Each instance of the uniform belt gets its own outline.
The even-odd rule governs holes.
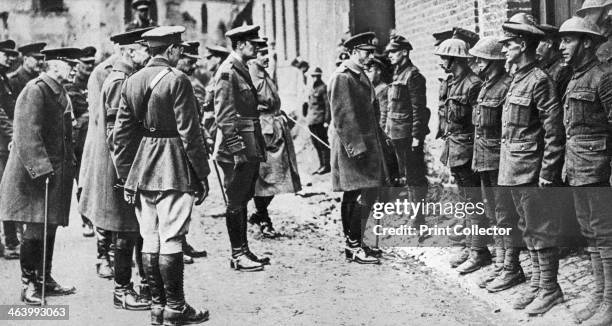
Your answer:
[[[144,137],[155,138],[169,138],[180,137],[179,133],[175,130],[161,130],[149,129],[145,129],[143,135]]]

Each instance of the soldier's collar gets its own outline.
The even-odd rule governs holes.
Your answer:
[[[515,80],[517,80],[517,81],[525,77],[531,70],[537,66],[538,62],[534,60],[534,61],[518,69],[517,70],[514,75]]]
[[[59,94],[62,92],[63,86],[56,80],[52,78],[46,73],[42,73],[40,76],[41,80],[47,84],[55,94]]]
[[[345,60],[343,63],[344,66],[355,73],[356,74],[360,75],[362,71],[362,67],[361,67],[351,60]]]
[[[413,66],[413,65],[410,59],[408,57],[403,65],[400,65],[396,66],[395,71],[397,73],[399,73],[403,71],[409,67]]]
[[[599,63],[599,61],[596,56],[589,61],[580,67],[574,69],[574,73],[571,79],[575,79],[581,77],[582,75],[590,70]]]
[[[165,57],[161,56],[154,56],[156,57],[151,58],[147,66],[170,66],[169,62]]]

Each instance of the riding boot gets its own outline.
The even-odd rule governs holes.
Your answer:
[[[228,207],[226,214],[226,223],[230,240],[231,246],[230,268],[240,271],[260,271],[264,269],[264,266],[261,262],[251,259],[250,254],[251,256],[250,250],[246,251],[244,247],[249,247],[246,243],[246,224],[243,232],[243,225],[242,221],[243,217],[243,209],[229,209]]]
[[[166,303],[166,299],[163,281],[160,271],[159,262],[159,254],[155,253],[143,253],[143,265],[150,291],[151,297],[151,325],[163,325],[163,313]]]
[[[603,301],[604,289],[604,271],[603,267],[602,258],[599,251],[594,250],[590,254],[593,273],[593,281],[595,288],[592,294],[591,299],[587,306],[582,309],[576,313],[576,319],[581,323],[585,321],[590,319],[599,309]]]
[[[117,233],[113,236],[114,240],[115,261],[114,268],[115,290],[114,288],[113,300],[115,308],[129,310],[146,310],[150,309],[150,303],[148,299],[140,295],[135,292],[131,281],[132,269],[132,255],[134,251],[135,239],[127,235]],[[144,277],[144,270],[141,276]]]
[[[45,290],[47,295],[52,296],[60,296],[73,294],[76,292],[76,288],[73,286],[62,286],[53,278],[51,274],[55,240],[55,230],[52,231],[50,230],[47,237],[47,248],[45,260],[46,266],[46,275],[45,279],[46,283],[46,287]],[[40,264],[38,271],[38,280],[42,285],[42,264]]]
[[[209,316],[208,310],[197,310],[191,307],[185,300],[183,284],[184,278],[183,252],[172,254],[159,254],[159,269],[163,281],[166,298],[166,305],[163,314],[164,326],[177,326],[187,324],[197,324],[208,320]]]
[[[524,309],[530,304],[534,301],[540,289],[540,261],[538,257],[538,251],[534,250],[529,250],[529,254],[531,263],[531,277],[529,287],[521,293],[514,303],[513,308],[519,310]]]
[[[96,270],[98,277],[102,278],[109,279],[113,278],[113,270],[110,263],[110,245],[112,241],[112,232],[96,227],[95,228],[96,242],[98,255],[97,256],[98,260],[96,264]]]
[[[323,162],[322,168],[317,171],[318,174],[323,175],[328,173],[331,171],[330,158],[330,150],[326,148],[322,148],[322,152]]]
[[[380,260],[378,258],[367,255],[363,248],[362,219],[367,214],[364,206],[356,202],[349,223],[349,231],[350,235],[347,239],[345,251],[345,256],[349,262],[356,262],[360,264],[380,264]]]
[[[593,315],[586,325],[591,326],[607,326],[612,325],[612,248],[606,248],[599,248],[603,267],[603,279],[604,283],[603,300],[596,314]]]
[[[350,236],[350,223],[351,217],[355,208],[356,203],[354,202],[342,202],[341,205],[341,218],[343,234],[346,239]]]
[[[41,241],[30,239],[23,239],[20,248],[20,262],[22,274],[21,278],[23,287],[21,294],[21,301],[28,305],[41,305],[41,288],[37,282],[36,270],[38,265],[42,259],[42,246]]]
[[[540,271],[540,289],[537,296],[528,308],[528,314],[531,316],[542,315],[558,304],[564,302],[563,293],[557,281],[559,265],[559,260],[558,256],[559,250],[558,248],[546,248],[544,249],[538,250],[538,255]]]
[[[260,258],[251,251],[248,245],[248,237],[247,233],[248,227],[247,214],[247,210],[246,206],[241,210],[242,216],[240,220],[241,224],[241,241],[242,245],[241,245],[243,253],[250,259],[254,261],[258,262],[264,265],[270,265],[270,257],[264,257]]]

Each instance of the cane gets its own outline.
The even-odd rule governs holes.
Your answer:
[[[48,208],[49,186],[49,177],[47,177],[45,181],[45,190],[44,213],[43,238],[43,262],[42,288],[41,301],[41,305],[46,305],[45,293],[46,287],[46,261],[47,251],[48,223]]]
[[[223,199],[226,206],[228,205],[228,203],[221,178],[220,174],[216,160],[212,160],[215,170],[220,187]]]
[[[318,141],[323,145],[329,149],[331,149],[330,145],[328,144],[320,138],[312,133],[307,127],[299,123],[294,119],[288,116],[289,115],[284,115],[285,117],[294,122],[294,123],[302,128],[307,131],[310,135],[311,136]]]

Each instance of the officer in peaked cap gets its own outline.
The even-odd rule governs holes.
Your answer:
[[[35,78],[40,74],[44,61],[44,55],[40,52],[47,44],[43,42],[37,42],[24,45],[18,48],[18,49],[24,59],[20,67],[14,72],[9,75],[9,82],[15,94],[18,95],[21,91],[27,82]]]
[[[217,129],[214,155],[224,172],[224,185],[228,200],[226,218],[231,247],[230,267],[236,270],[247,271],[262,271],[265,265],[270,263],[268,257],[260,258],[249,250],[247,235],[247,204],[253,197],[258,176],[260,163],[266,160],[265,145],[259,119],[257,92],[246,65],[247,61],[257,56],[257,43],[263,42],[258,33],[260,26],[245,25],[228,31],[226,35],[231,41],[232,51],[228,57],[220,66],[214,77],[214,109]]]
[[[214,145],[214,138],[216,134],[216,126],[214,114],[214,78],[213,78],[221,63],[226,60],[230,52],[228,49],[222,46],[214,45],[210,45],[206,47],[208,53],[206,56],[207,61],[206,62],[207,73],[211,76],[205,88],[206,94],[204,101],[202,104],[202,126],[212,138],[212,142],[208,145]]]
[[[124,181],[124,195],[128,203],[137,203],[136,212],[143,241],[143,262],[152,300],[151,320],[158,324],[194,324],[206,321],[209,316],[208,310],[196,310],[185,301],[184,288],[184,268],[182,240],[188,232],[193,204],[201,205],[209,192],[207,177],[210,171],[207,161],[208,157],[200,128],[195,96],[189,79],[185,74],[174,68],[182,56],[184,47],[181,35],[186,29],[182,26],[162,26],[143,33],[142,38],[147,42],[152,58],[146,66],[132,75],[124,83],[121,100],[115,123],[113,135],[113,157],[118,176]]]
[[[18,94],[10,84],[10,79],[7,75],[11,65],[9,56],[14,54],[15,43],[11,39],[0,43],[0,178],[5,168],[9,153],[9,144],[12,140],[13,129],[12,128],[12,121],[16,98]],[[4,244],[5,246],[4,255],[6,259],[15,259],[19,258],[19,241],[17,235],[16,222],[3,221]]]
[[[156,22],[152,20],[149,16],[150,0],[133,0],[131,7],[136,13],[134,20],[129,23],[126,28],[127,31],[140,28],[153,27],[157,26]]]
[[[434,38],[435,39],[434,46],[439,46],[440,44],[441,43],[447,39],[453,37],[453,29],[449,30],[433,33],[432,35]]]
[[[562,166],[564,137],[560,104],[552,78],[537,66],[535,54],[539,41],[546,34],[538,28],[532,16],[524,13],[518,13],[511,17],[509,21],[503,24],[504,35],[501,40],[508,64],[516,65],[517,70],[510,85],[502,117],[502,139],[498,182],[499,186],[512,186],[511,193],[521,219],[518,225],[530,254],[532,265],[530,285],[518,298],[513,305],[515,309],[527,309],[528,315],[538,315],[544,313],[563,300],[563,294],[557,280],[559,257],[558,259],[559,217],[551,210],[544,210],[541,203],[549,201],[554,208],[557,198],[551,198],[548,192],[540,191],[538,187],[546,187],[552,185],[555,180],[559,180]],[[540,138],[538,144],[532,141]]]
[[[44,261],[46,272],[46,295],[66,295],[76,292],[75,287],[64,287],[57,283],[51,275],[55,238],[57,227],[68,225],[74,173],[73,145],[71,137],[72,121],[72,108],[65,90],[60,83],[69,77],[70,67],[64,60],[75,59],[81,55],[81,50],[77,48],[57,48],[42,51],[47,61],[47,71],[26,85],[17,100],[14,123],[14,135],[19,141],[14,143],[8,158],[5,174],[0,183],[0,189],[4,195],[0,199],[0,219],[26,224],[22,239],[20,254],[21,276],[23,287],[21,299],[27,305],[41,305],[41,282]],[[43,247],[45,217],[47,218],[46,257],[42,257]],[[49,210],[44,210],[47,203]]]
[[[583,18],[573,17],[562,23],[559,31],[561,38],[560,49],[565,63],[573,67],[573,75],[569,83],[564,98],[565,117],[564,122],[567,139],[565,146],[565,161],[564,178],[569,185],[573,187],[572,196],[581,231],[586,238],[591,259],[595,288],[592,300],[585,308],[577,313],[576,317],[581,322],[588,320],[587,325],[612,325],[612,234],[612,222],[605,212],[612,211],[610,180],[610,152],[607,148],[611,138],[607,116],[612,103],[612,94],[610,87],[612,80],[609,64],[600,62],[596,55],[597,46],[606,40],[598,26]]]
[[[117,44],[120,56],[102,87],[100,105],[89,105],[91,124],[90,122],[84,153],[88,153],[91,159],[83,161],[82,169],[89,171],[86,178],[79,180],[82,191],[78,209],[81,214],[90,218],[95,227],[97,238],[97,257],[96,268],[98,276],[104,278],[114,278],[113,304],[116,309],[141,310],[150,308],[150,297],[142,261],[141,247],[137,249],[137,243],[141,243],[138,223],[134,209],[124,201],[123,194],[116,186],[119,182],[111,157],[112,131],[120,102],[122,86],[129,75],[144,67],[149,58],[148,50],[145,45],[136,42],[142,39],[141,35],[150,28],[112,35],[110,40]],[[136,250],[135,260],[139,270],[141,294],[136,294],[132,284],[132,258]],[[110,242],[113,242],[114,268],[110,267]]]
[[[333,191],[343,191],[340,214],[345,238],[345,259],[362,264],[379,264],[380,260],[376,257],[379,252],[371,250],[363,241],[362,221],[367,221],[371,207],[377,198],[377,188],[387,184],[388,176],[383,156],[382,140],[383,136],[378,125],[379,110],[375,95],[375,91],[364,70],[366,64],[373,59],[376,46],[372,43],[376,35],[372,32],[366,32],[349,37],[344,43],[350,54],[350,58],[341,63],[331,77],[328,90],[331,110],[331,122],[333,130],[330,134],[332,178]]]
[[[389,59],[394,68],[393,80],[389,87],[388,96],[388,110],[385,131],[391,140],[397,159],[399,171],[398,184],[406,187],[413,202],[424,200],[427,194],[428,184],[426,177],[427,170],[423,151],[425,137],[429,132],[428,123],[431,114],[426,106],[426,81],[424,77],[410,59],[410,52],[413,48],[409,41],[400,35],[395,35],[385,49],[388,54]],[[419,211],[413,222],[414,226],[425,224],[424,216]]]

